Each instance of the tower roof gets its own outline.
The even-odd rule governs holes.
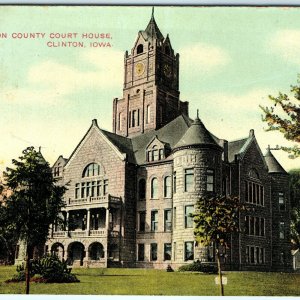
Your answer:
[[[285,174],[287,173],[279,163],[273,155],[270,149],[270,147],[268,147],[266,154],[264,156],[265,160],[269,170],[269,173],[280,173]]]
[[[178,148],[196,145],[201,145],[212,146],[216,147],[221,148],[216,142],[210,133],[206,128],[198,116],[197,117],[191,125],[186,132],[175,146],[174,148]]]
[[[151,18],[146,28],[142,33],[146,40],[151,39],[163,40],[164,38],[164,37],[158,27],[155,20],[154,15],[154,8],[152,8],[152,13]]]

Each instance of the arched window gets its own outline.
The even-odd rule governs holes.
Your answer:
[[[139,44],[137,48],[137,54],[143,53],[143,45],[141,44]]]
[[[171,176],[166,176],[164,179],[164,197],[169,198],[171,197]]]
[[[158,197],[158,180],[157,178],[153,178],[151,181],[151,198],[153,199],[157,199]]]
[[[146,195],[145,196],[146,192],[146,183],[145,179],[140,179],[139,184],[139,200],[144,200]]]
[[[156,145],[155,144],[152,148],[152,161],[156,161],[159,160],[159,150],[158,150]]]
[[[92,164],[87,165],[84,170],[83,173],[82,177],[89,177],[96,176],[100,175],[100,167],[99,165],[95,163],[90,163]]]

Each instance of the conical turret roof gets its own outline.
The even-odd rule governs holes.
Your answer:
[[[152,13],[151,18],[146,28],[143,32],[146,39],[152,39],[163,40],[164,38],[164,37],[158,27],[155,20],[154,15],[154,8],[152,8]]]
[[[273,155],[269,147],[268,148],[266,153],[264,156],[266,163],[268,167],[269,173],[278,173],[287,174],[287,173],[284,169],[276,159]]]
[[[221,148],[215,141],[211,134],[210,133],[206,128],[198,116],[197,117],[179,141],[175,146],[174,149],[184,147],[196,145],[208,145],[216,147]]]

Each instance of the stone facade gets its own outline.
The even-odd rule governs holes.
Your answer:
[[[214,261],[214,245],[208,248],[198,247],[193,234],[193,221],[190,215],[194,210],[198,198],[219,195],[236,195],[248,210],[240,214],[240,232],[231,236],[229,249],[223,251],[222,259],[227,269],[238,270],[288,270],[293,266],[290,254],[288,229],[290,221],[289,210],[288,176],[269,150],[263,155],[257,143],[253,130],[243,139],[230,142],[215,137],[208,131],[198,117],[193,122],[188,116],[188,103],[179,100],[179,55],[174,52],[169,37],[164,38],[152,16],[145,31],[140,31],[130,54],[125,53],[123,98],[113,100],[113,133],[100,129],[95,119],[83,138],[67,160],[60,156],[53,167],[53,176],[59,179],[58,184],[68,184],[68,190],[65,195],[66,208],[62,211],[63,224],[53,224],[46,246],[46,251],[56,253],[74,266],[164,268],[170,265],[174,268],[195,260]]]

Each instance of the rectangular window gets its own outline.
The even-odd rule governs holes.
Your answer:
[[[284,195],[281,191],[278,195],[279,203],[279,210],[284,211],[285,209],[285,202]]]
[[[250,234],[249,221],[249,216],[246,216],[245,219],[245,232],[248,236]]]
[[[164,213],[164,231],[167,232],[172,230],[172,219],[171,210],[165,210]]]
[[[108,192],[108,180],[104,180],[103,191],[103,195],[106,195]]]
[[[254,224],[254,217],[251,216],[250,219],[250,225],[249,223],[250,231],[250,235],[254,235],[255,234],[254,229],[255,225]]]
[[[156,261],[157,259],[157,244],[155,243],[151,243],[150,260],[152,261]]]
[[[90,195],[90,182],[87,182],[86,185],[86,197],[89,197]]]
[[[212,192],[214,191],[214,170],[210,169],[208,169],[206,173],[206,190]]]
[[[249,197],[248,192],[249,194],[248,187],[248,183],[246,180],[245,185],[245,201],[248,202],[249,202]]]
[[[75,199],[78,199],[79,197],[80,188],[80,184],[78,183],[76,184],[75,185]]]
[[[193,217],[191,215],[194,211],[194,206],[192,205],[188,205],[190,206],[185,206],[185,228],[193,228]]]
[[[85,198],[85,183],[81,183],[81,198]]]
[[[144,249],[145,251],[144,246],[144,244],[138,244],[138,261],[144,261],[144,251],[145,253]]]
[[[186,169],[185,172],[185,180],[184,184],[185,188],[185,192],[189,192],[194,191],[194,169]]]
[[[194,260],[194,242],[185,242],[185,261],[192,260]]]
[[[134,110],[132,112],[132,127],[135,127],[137,124],[137,112],[138,111]]]
[[[132,123],[131,118],[131,110],[129,113],[128,123],[128,127],[131,128],[131,121]]]
[[[250,259],[249,254],[249,246],[247,246],[246,249],[246,256],[245,257],[246,263],[249,263]]]
[[[250,262],[251,264],[255,264],[255,247],[250,247]]]
[[[173,218],[173,224],[175,225],[173,225],[175,229],[176,227],[176,220],[177,222],[176,215],[176,207],[174,207],[173,215],[174,213]]]
[[[140,124],[140,111],[138,108],[137,115],[137,123],[136,121],[138,127]]]
[[[146,114],[146,124],[149,124],[151,121],[151,110],[150,105],[147,105]]]
[[[284,239],[285,237],[285,224],[284,222],[280,222],[279,225],[279,237],[280,239]]]
[[[95,197],[96,193],[96,183],[97,182],[93,181],[91,183],[92,187],[91,185],[91,197]]]
[[[165,243],[164,246],[164,258],[165,262],[167,260],[171,260],[172,248],[171,243]]]
[[[102,188],[101,181],[98,180],[97,183],[97,196],[101,196],[102,192]]]
[[[258,236],[260,235],[260,218],[256,217],[255,218],[255,235]]]
[[[146,216],[146,212],[139,212],[139,231],[144,232],[145,230]]]
[[[252,188],[252,184],[250,181],[249,186],[249,203],[252,203],[253,201]]]
[[[261,222],[260,227],[260,234],[261,236],[265,236],[265,219],[263,218],[261,218],[260,221]]]
[[[118,122],[118,130],[121,130],[122,126],[122,113],[119,113]]]
[[[151,211],[151,231],[158,231],[158,211]]]
[[[176,192],[176,172],[174,172],[173,175],[173,190],[175,194]]]
[[[177,247],[177,245],[175,241],[174,244],[174,248],[173,246],[174,250],[172,251],[174,251],[173,255],[174,259],[175,262],[177,258],[176,252],[177,250],[176,251]]]
[[[172,190],[171,183],[172,179],[171,176],[166,176],[164,179],[164,197],[166,198],[170,198],[171,196],[171,188]]]

